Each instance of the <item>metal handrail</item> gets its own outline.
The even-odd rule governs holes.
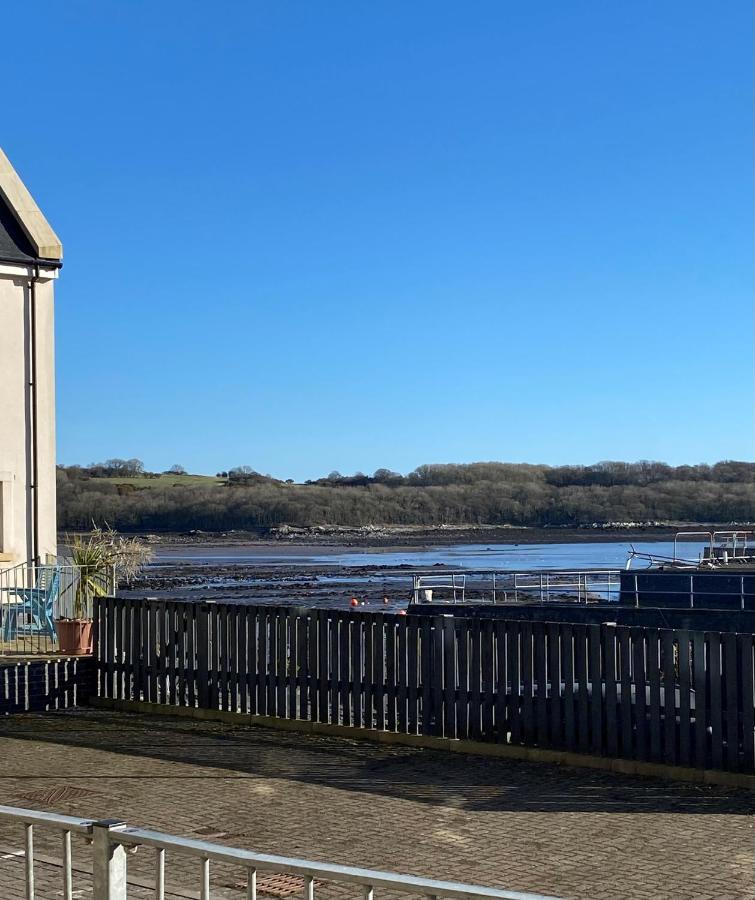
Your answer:
[[[646,561],[649,566],[669,565],[677,569],[718,568],[731,562],[755,562],[755,554],[752,547],[748,545],[748,536],[755,536],[755,530],[720,530],[716,531],[702,530],[679,531],[675,534],[673,544],[673,557],[638,551],[631,545],[626,568],[631,568],[632,561],[639,559]],[[681,538],[704,538],[706,546],[696,559],[679,556],[678,545]]]
[[[71,848],[71,833],[80,833],[91,839],[93,890],[94,900],[127,900],[128,883],[127,848],[132,852],[141,846],[155,849],[155,870],[154,893],[156,900],[165,900],[166,852],[197,858],[200,863],[199,876],[201,900],[210,900],[210,860],[240,867],[247,873],[247,900],[257,900],[257,872],[269,872],[290,874],[303,877],[303,900],[314,900],[316,880],[361,886],[364,900],[373,900],[376,888],[431,897],[458,898],[462,900],[557,900],[543,895],[425,878],[414,876],[259,853],[151,830],[131,827],[116,820],[93,820],[0,805],[0,820],[21,824],[25,827],[25,879],[27,900],[34,900],[34,827],[47,827],[61,832],[63,839],[63,900],[73,900],[73,871]]]
[[[50,825],[74,832],[86,834],[91,834],[92,830],[93,820],[35,810],[0,805],[0,818],[30,825]]]
[[[434,573],[425,575],[419,574],[413,576],[413,590],[414,602],[419,602],[419,592],[430,592],[429,597],[431,598],[433,590],[451,590],[454,602],[458,599],[458,592],[461,592],[461,601],[465,602],[466,580],[466,573]]]
[[[60,556],[44,564],[24,563],[0,569],[0,655],[15,654],[45,654],[57,651],[57,639],[55,622],[61,619],[92,618],[94,595],[82,578],[86,573],[86,567],[77,565]],[[116,586],[116,573],[112,566],[98,580],[97,593],[113,594]]]
[[[678,556],[677,551],[677,544],[680,538],[687,537],[703,537],[707,538],[708,544],[712,552],[714,535],[712,531],[699,530],[697,531],[680,531],[675,533],[673,544],[674,548],[673,560],[685,563],[690,561]]]
[[[735,571],[724,573],[729,582],[734,578],[739,578],[739,592],[735,592],[718,589],[706,590],[698,588],[695,582],[696,574],[706,575],[705,570],[701,571],[698,566],[677,566],[673,569],[675,574],[688,576],[688,587],[682,590],[670,587],[666,583],[660,588],[656,586],[639,588],[639,578],[643,570],[633,572],[633,587],[623,589],[621,596],[622,601],[628,596],[634,596],[634,605],[640,607],[640,597],[648,594],[654,596],[661,594],[666,598],[679,597],[689,598],[688,607],[693,609],[701,603],[705,609],[705,597],[715,597],[719,603],[722,596],[732,600],[738,599],[740,610],[746,610],[750,598],[755,598],[755,588],[745,590],[745,576]]]
[[[527,571],[487,570],[466,570],[460,573],[417,573],[413,575],[413,602],[420,603],[420,593],[425,590],[445,590],[453,592],[453,601],[458,600],[457,591],[461,590],[461,602],[469,602],[465,593],[489,594],[491,603],[517,601],[522,593],[529,601],[535,593],[542,602],[548,602],[556,594],[561,598],[566,591],[574,593],[576,602],[586,603],[595,592],[618,595],[620,569],[596,569],[568,570],[547,569]],[[485,591],[470,580],[479,577],[488,581],[489,587]],[[458,578],[464,579],[461,583],[454,581]],[[442,578],[453,579],[442,583]],[[473,602],[484,602],[484,597]]]
[[[234,864],[260,872],[285,873],[318,880],[349,884],[357,884],[371,889],[380,888],[432,897],[465,898],[469,900],[496,900],[508,898],[532,898],[538,895],[453,882],[449,882],[387,872],[252,852],[194,839],[187,839],[145,829],[128,828],[112,832],[112,843],[135,847],[144,845],[214,861]]]

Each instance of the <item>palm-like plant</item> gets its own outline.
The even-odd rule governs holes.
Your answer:
[[[112,528],[95,526],[88,535],[76,535],[68,541],[73,565],[78,567],[79,575],[75,590],[74,605],[74,619],[87,619],[90,602],[93,598],[105,596],[114,592],[118,578],[129,582],[151,559],[154,551],[138,538],[128,538],[118,535]]]
[[[105,596],[113,590],[113,567],[107,547],[96,530],[86,536],[76,535],[71,543],[71,557],[73,565],[78,567],[78,579],[76,583],[74,601],[74,619],[83,619],[87,617],[89,601],[95,597]]]

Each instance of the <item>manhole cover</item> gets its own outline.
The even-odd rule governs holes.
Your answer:
[[[205,826],[194,830],[194,833],[206,838],[224,838],[228,836],[228,831],[219,830],[217,827],[209,826]]]
[[[59,802],[77,799],[87,796],[91,796],[95,793],[86,789],[70,786],[61,786],[19,795],[19,799],[37,805],[51,805]]]
[[[283,898],[296,894],[302,896],[304,888],[304,879],[298,876],[282,874],[270,874],[257,877],[257,889],[258,893],[265,895]],[[316,881],[314,886],[317,887]]]

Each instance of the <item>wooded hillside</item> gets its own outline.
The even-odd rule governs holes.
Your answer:
[[[178,465],[166,474],[145,473],[138,460],[128,460],[126,471],[108,465],[117,461],[85,467],[58,467],[59,526],[63,529],[85,529],[106,522],[117,529],[129,531],[262,530],[281,525],[480,525],[575,526],[613,522],[755,522],[755,463],[728,461],[715,464],[672,467],[660,462],[604,462],[589,466],[549,466],[490,462],[461,465],[424,465],[405,476],[382,468],[371,476],[334,474],[302,485],[273,479],[244,466],[206,478],[184,474]]]

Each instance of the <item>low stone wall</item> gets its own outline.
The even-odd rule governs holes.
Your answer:
[[[0,716],[16,713],[66,709],[87,704],[89,697],[95,693],[96,687],[95,663],[93,657],[48,657],[18,660],[0,657]]]

